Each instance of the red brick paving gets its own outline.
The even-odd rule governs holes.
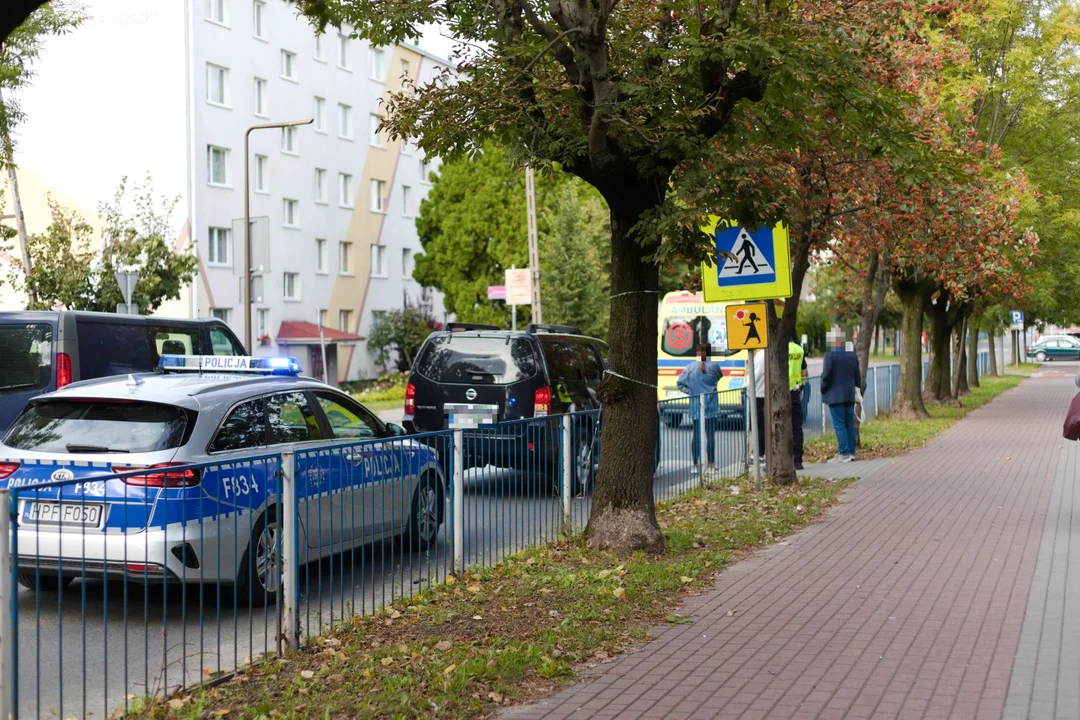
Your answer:
[[[691,599],[684,608],[694,622],[681,626],[657,628],[654,642],[603,667],[600,675],[539,705],[508,712],[514,718],[770,718],[1000,718],[1003,711],[1061,444],[1060,423],[1074,388],[1063,378],[1032,379],[978,410],[920,450],[881,469],[849,489],[825,521],[721,573],[714,591]]]

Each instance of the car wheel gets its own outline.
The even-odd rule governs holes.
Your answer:
[[[435,544],[442,521],[442,509],[443,497],[442,484],[432,472],[423,473],[414,494],[409,524],[403,537],[405,546],[412,551],[423,551]]]
[[[681,426],[683,422],[683,419],[681,415],[676,413],[666,413],[662,416],[664,425],[670,428],[677,428]]]
[[[1038,362],[1044,362],[1047,360],[1047,356],[1045,352],[1040,351],[1035,354],[1035,360]]]
[[[240,603],[248,602],[251,607],[259,607],[276,603],[282,586],[281,538],[282,528],[276,517],[276,507],[271,507],[266,511],[253,528],[248,547],[241,562],[234,590]]]
[[[46,575],[39,575],[33,572],[20,572],[18,575],[18,583],[27,589],[44,592],[59,592],[68,586],[75,578],[71,575],[58,576]]]

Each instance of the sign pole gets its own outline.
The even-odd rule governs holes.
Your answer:
[[[516,332],[517,328],[517,305],[511,305],[512,315],[512,331]]]
[[[755,491],[761,491],[760,467],[757,443],[757,424],[759,420],[757,416],[756,393],[756,381],[754,365],[754,350],[748,350],[747,370],[750,428],[750,450],[754,471]]]

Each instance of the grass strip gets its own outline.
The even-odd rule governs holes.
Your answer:
[[[1023,374],[1012,373],[996,377],[983,376],[980,380],[980,386],[961,398],[961,405],[927,404],[930,419],[897,419],[884,415],[874,419],[861,426],[860,435],[861,444],[857,454],[859,459],[872,459],[894,457],[921,447],[929,440],[964,417],[973,410],[987,403],[999,394],[1018,385],[1025,378]],[[836,454],[837,446],[835,435],[831,433],[806,440],[804,449],[804,461],[810,463],[824,462]]]
[[[636,553],[627,557],[587,550],[579,537],[511,555],[495,567],[476,569],[370,616],[357,617],[291,655],[257,662],[223,685],[162,699],[135,709],[131,716],[155,718],[473,718],[491,715],[503,706],[535,700],[572,681],[579,669],[608,659],[634,643],[649,639],[650,629],[661,623],[683,624],[693,621],[676,611],[685,595],[710,590],[714,575],[749,551],[775,542],[819,517],[849,482],[803,479],[798,486],[753,492],[751,484],[720,481],[658,506],[657,517],[668,543],[664,554]]]

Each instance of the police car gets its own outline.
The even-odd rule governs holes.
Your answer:
[[[411,548],[422,549],[436,542],[444,514],[445,483],[435,449],[406,437],[403,428],[383,422],[345,393],[301,375],[296,359],[165,355],[157,372],[88,380],[33,399],[0,442],[0,486],[6,483],[17,496],[19,579],[24,586],[56,591],[76,577],[125,577],[137,581],[235,583],[243,602],[272,603],[280,586],[282,495],[282,451],[294,452],[300,561],[306,562],[381,539],[402,536]]]

